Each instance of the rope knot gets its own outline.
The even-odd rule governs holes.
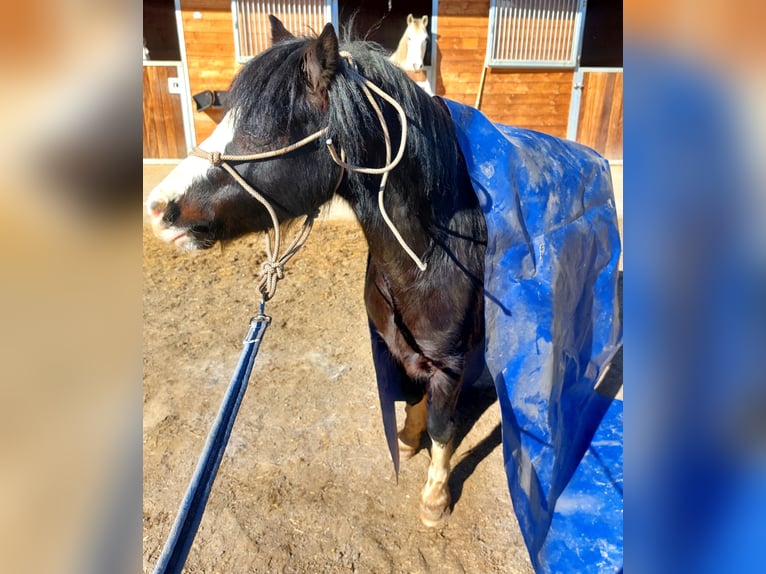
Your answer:
[[[280,280],[284,278],[284,263],[277,261],[272,261],[268,260],[264,261],[261,267],[261,274],[269,278],[276,277],[277,280]]]
[[[219,166],[222,162],[222,156],[220,152],[216,151],[211,151],[213,152],[209,152],[209,157],[211,165],[215,167]]]

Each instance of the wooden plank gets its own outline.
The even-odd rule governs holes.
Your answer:
[[[487,16],[489,12],[489,0],[441,0],[438,5],[439,15],[440,19],[443,17],[468,17],[472,16],[476,17]]]
[[[180,95],[170,93],[168,86],[168,79],[179,76],[175,65],[169,66],[143,66],[143,158],[181,158],[187,156],[183,118]]]
[[[200,42],[224,45],[228,45],[234,43],[235,37],[232,30],[227,31],[218,29],[211,29],[207,26],[206,28],[198,31],[189,30],[184,32],[186,39],[195,44]]]
[[[578,126],[577,141],[592,147],[609,159],[623,159],[623,72],[607,72],[589,71],[584,74],[583,89]]]
[[[191,13],[197,11],[209,13],[212,15],[216,15],[227,14],[231,17],[231,2],[228,0],[181,0],[180,4],[182,11]]]

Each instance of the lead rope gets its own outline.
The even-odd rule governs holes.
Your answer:
[[[386,157],[385,166],[378,168],[367,168],[346,163],[344,149],[338,153],[331,139],[327,139],[325,143],[332,159],[341,169],[333,191],[333,196],[341,183],[346,170],[353,172],[382,176],[379,186],[378,197],[378,207],[385,222],[400,245],[421,271],[425,270],[427,266],[414,252],[406,242],[387,213],[384,202],[384,194],[390,172],[400,163],[405,151],[407,134],[407,121],[405,112],[394,99],[357,72],[352,57],[348,52],[343,51],[339,54],[349,63],[349,70],[359,84],[380,122],[386,148]],[[299,141],[276,150],[243,155],[229,155],[215,151],[211,152],[195,147],[189,154],[209,160],[213,166],[224,168],[252,197],[264,206],[271,218],[274,231],[273,247],[270,233],[266,231],[266,243],[267,259],[262,265],[258,288],[265,300],[271,299],[275,293],[277,282],[284,277],[284,266],[302,247],[310,234],[316,214],[308,215],[300,229],[283,255],[280,256],[280,233],[279,222],[273,208],[266,198],[252,186],[228,162],[235,161],[240,162],[255,161],[274,158],[296,150],[327,135],[329,128],[323,128]],[[396,156],[391,160],[391,144],[389,131],[383,113],[369,90],[374,92],[391,105],[399,115],[401,128],[400,142]]]

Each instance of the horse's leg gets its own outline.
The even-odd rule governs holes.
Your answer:
[[[398,432],[400,454],[406,459],[410,458],[416,454],[420,448],[421,438],[427,427],[427,405],[428,399],[425,393],[420,401],[412,405],[407,404],[405,408],[406,417],[403,428]]]
[[[431,379],[428,393],[429,397],[427,427],[432,442],[430,463],[426,483],[421,493],[420,508],[420,518],[423,524],[429,527],[438,527],[448,518],[450,511],[451,496],[448,483],[451,469],[450,460],[452,454],[455,431],[454,413],[461,382],[439,370]]]
[[[451,496],[448,485],[450,470],[450,458],[452,454],[452,438],[446,444],[432,439],[431,454],[431,461],[428,471],[427,480],[421,494],[420,507],[420,520],[426,527],[437,527],[444,523],[450,513]]]

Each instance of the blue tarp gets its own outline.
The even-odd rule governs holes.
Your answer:
[[[622,570],[622,403],[593,389],[623,342],[617,293],[620,241],[609,166],[599,154],[584,146],[533,131],[494,124],[475,109],[445,99],[457,130],[459,143],[488,226],[485,279],[486,365],[494,380],[501,411],[503,455],[511,498],[535,570],[539,573],[614,573]],[[394,403],[400,396],[396,372],[384,347],[373,333],[373,351],[386,435],[397,472],[398,457]]]

